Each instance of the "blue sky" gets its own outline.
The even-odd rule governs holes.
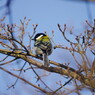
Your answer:
[[[87,11],[86,3],[84,2],[80,2],[77,0],[75,2],[71,0],[67,1],[61,0],[13,0],[12,7],[12,11],[13,23],[20,24],[20,22],[19,20],[24,18],[25,16],[29,19],[31,19],[31,21],[29,27],[27,31],[32,32],[32,24],[38,24],[37,32],[42,32],[47,31],[47,32],[51,37],[52,32],[50,31],[54,30],[55,32],[55,34],[54,39],[55,43],[60,44],[60,43],[67,44],[64,41],[62,36],[59,30],[58,29],[57,24],[61,24],[62,26],[65,24],[67,24],[68,29],[72,28],[70,27],[74,27],[74,30],[76,33],[84,30],[84,29],[83,25],[85,24],[85,20],[89,20],[88,14]],[[66,58],[71,59],[71,57],[68,58],[68,53],[67,55],[63,55],[62,53],[66,53],[66,51],[59,52],[58,50],[55,50],[51,56],[50,55],[50,59],[56,60],[56,57],[59,57],[59,59],[57,61],[61,63],[62,61],[63,63],[63,59],[62,58],[61,60],[59,55],[65,56]],[[95,19],[95,4],[94,2],[90,2],[89,4],[92,16],[92,20]],[[0,11],[0,19],[3,15],[1,14],[4,14],[5,8],[1,10]],[[64,59],[64,62],[73,62],[73,60],[68,60]],[[1,5],[3,5],[5,2],[5,0],[0,0]],[[88,95],[92,95],[89,92],[84,91],[82,95],[85,95],[85,93],[89,93]],[[31,95],[27,92],[23,92],[21,94],[23,93],[23,95]],[[4,88],[3,91],[5,91],[6,86],[2,84],[3,88]],[[10,94],[8,95],[15,95],[13,94],[12,94],[11,90],[8,90]],[[6,18],[6,22],[9,23],[8,18],[7,16]],[[49,84],[52,82],[50,81],[48,84]],[[27,89],[30,89],[28,86]],[[3,82],[1,83],[4,83],[4,79]],[[16,91],[16,88],[15,90],[12,91]],[[28,77],[30,77],[29,75]],[[57,54],[56,53],[57,51]],[[7,94],[7,91],[6,92]]]
[[[45,26],[50,25],[52,28],[52,24],[54,26],[53,24],[62,23],[62,24],[67,23],[71,23],[77,26],[75,27],[77,27],[83,22],[87,19],[88,19],[87,14],[86,3],[84,2],[72,2],[68,1],[56,0],[30,0],[22,2],[24,1],[22,0],[17,0],[15,1],[14,2],[14,3],[12,7],[13,8],[12,13],[13,11],[13,16],[14,22],[16,22],[18,18],[19,19],[23,18],[25,16],[29,18],[31,18],[33,23],[37,23]],[[91,11],[92,15],[93,13],[93,18],[91,19],[94,19],[95,13],[94,15],[95,3],[90,3]]]

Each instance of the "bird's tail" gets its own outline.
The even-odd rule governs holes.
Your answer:
[[[49,66],[49,62],[48,57],[46,53],[43,53],[43,58],[44,66],[47,67]]]

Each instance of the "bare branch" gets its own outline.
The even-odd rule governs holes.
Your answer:
[[[0,62],[1,62],[7,59],[8,58],[8,54],[4,59],[0,60]]]
[[[43,64],[33,59],[31,59],[31,58],[27,56],[28,55],[24,53],[20,54],[19,54],[14,51],[14,52],[6,50],[1,50],[0,48],[0,53],[6,54],[14,57],[20,58],[31,64],[32,64],[40,68],[41,69],[48,70],[46,71],[57,73],[59,74],[68,76],[78,80],[87,85],[93,87],[91,88],[95,88],[95,84],[94,86],[95,81],[94,83],[95,80],[89,80],[87,77],[79,73],[70,71],[69,69],[67,66],[68,69],[63,69],[59,67],[45,67],[42,65]],[[51,60],[50,62],[52,62]],[[60,65],[61,67],[61,64]]]
[[[67,82],[57,89],[52,93],[54,94],[58,91],[65,86],[70,82],[72,82],[70,81],[74,78],[70,78]]]
[[[66,23],[64,26],[64,30],[62,30],[60,25],[58,23],[58,27],[61,32],[63,36],[66,41],[72,44],[76,44],[72,42],[66,37],[65,33],[66,29]]]
[[[18,59],[16,58],[14,58],[14,59],[4,63],[1,63],[0,66],[11,63],[12,62]]]
[[[15,74],[14,74],[7,70],[1,67],[0,68],[0,69],[13,76],[23,81],[31,86],[32,86],[38,89],[39,90],[40,90],[45,93],[49,94],[50,93],[41,88],[33,84],[27,80]]]
[[[24,34],[26,34],[25,31],[28,25],[29,19],[26,23],[26,18],[25,16],[24,20],[20,20],[21,25],[20,26],[14,25],[16,26],[10,25],[12,26],[0,23],[0,40],[1,38],[0,45],[1,45],[3,49],[0,49],[0,53],[6,55],[8,55],[0,61],[4,63],[0,64],[1,66],[7,64],[16,60],[19,58],[25,61],[25,63],[21,69],[14,71],[20,71],[19,75],[18,76],[1,67],[0,68],[2,70],[12,75],[13,76],[17,77],[17,78],[14,84],[9,87],[9,88],[14,87],[18,80],[19,79],[23,80],[24,81],[34,87],[49,95],[58,94],[60,89],[62,88],[65,89],[64,85],[65,87],[73,78],[75,81],[75,89],[72,90],[71,93],[74,92],[80,95],[80,92],[79,92],[83,86],[91,88],[91,89],[95,89],[95,70],[93,66],[94,66],[95,60],[92,62],[88,56],[88,52],[92,52],[93,58],[95,54],[94,52],[95,50],[95,29],[95,19],[94,21],[94,25],[91,25],[87,20],[86,22],[88,26],[90,26],[91,29],[88,30],[88,29],[84,31],[85,32],[78,35],[74,34],[72,30],[70,30],[70,35],[73,35],[76,42],[75,43],[69,39],[66,35],[66,31],[67,27],[65,23],[63,30],[61,27],[62,26],[58,24],[58,28],[62,35],[65,41],[69,43],[70,47],[68,46],[60,45],[60,44],[58,45],[54,43],[53,39],[51,37],[51,41],[55,44],[54,48],[55,49],[57,48],[64,49],[70,52],[74,60],[74,65],[76,62],[76,68],[70,67],[69,63],[65,63],[61,64],[61,63],[50,60],[49,59],[49,63],[52,65],[50,67],[46,67],[40,62],[37,60],[43,60],[42,57],[37,56],[34,54],[33,54],[31,49],[32,43],[32,39],[36,32],[37,26],[39,25],[33,25],[33,30],[32,35],[28,34],[29,41],[28,46],[24,45]],[[60,82],[61,83],[59,88],[58,88],[54,91],[46,84],[44,80],[42,80],[42,76],[41,76],[36,72],[35,68],[40,69],[53,73],[58,74],[62,75],[61,76],[65,75],[67,77],[71,79],[69,80],[64,84]],[[41,88],[40,85],[36,86],[37,85],[32,84],[26,80],[20,77],[21,72],[29,69],[32,69],[33,73],[37,76],[37,81],[41,81],[41,82],[50,92],[47,91]],[[20,37],[18,36],[15,38],[14,39],[13,32],[14,34],[16,27],[20,32]],[[26,63],[29,64],[30,67],[24,70],[25,69],[23,69]],[[9,61],[5,62],[7,58],[9,58],[11,56],[15,58]],[[78,85],[76,81],[79,81],[82,85],[82,86]],[[80,56],[80,61],[79,58],[75,56],[78,54]],[[54,37],[54,31],[52,31],[52,37]],[[66,94],[63,91],[64,95]],[[1,23],[3,20],[0,21]],[[32,66],[34,65],[35,67]],[[10,45],[11,43],[11,47]]]
[[[51,91],[53,92],[54,91],[45,84],[45,83],[37,73],[34,69],[30,63],[31,68],[38,78],[37,77],[37,81],[40,80],[46,87],[47,88]]]
[[[10,89],[12,87],[13,87],[13,89],[16,84],[19,78],[17,76],[17,78],[14,84],[7,88]],[[20,70],[20,72],[18,76],[20,76],[23,69],[26,64],[26,61]]]
[[[93,29],[93,27],[86,19],[86,23]]]
[[[4,47],[6,47],[13,50],[15,48],[13,48],[7,44],[4,43],[0,41],[0,44]]]

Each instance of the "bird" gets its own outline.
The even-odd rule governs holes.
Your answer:
[[[43,57],[44,66],[47,67],[49,66],[49,63],[48,56],[51,55],[52,51],[52,44],[49,36],[44,33],[37,33],[34,38],[34,40],[33,38],[34,42],[35,52],[37,56]]]

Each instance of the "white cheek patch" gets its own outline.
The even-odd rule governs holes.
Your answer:
[[[40,35],[40,36],[36,38],[36,40],[40,39],[43,35]]]

